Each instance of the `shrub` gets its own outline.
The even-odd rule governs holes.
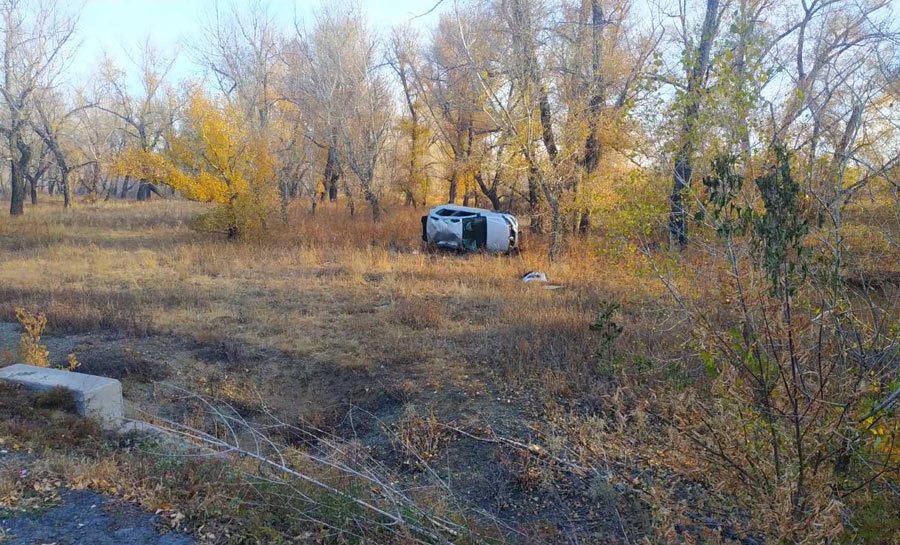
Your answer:
[[[47,318],[43,313],[33,314],[23,308],[15,308],[15,317],[24,331],[21,337],[18,347],[18,352],[19,356],[25,364],[41,367],[49,367],[50,365],[48,358],[49,354],[49,350],[39,342],[43,333],[47,323]]]

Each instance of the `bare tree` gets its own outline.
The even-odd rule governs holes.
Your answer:
[[[321,180],[323,188],[322,199],[327,194],[330,201],[337,201],[339,186],[344,174],[338,151],[338,112],[343,105],[339,102],[338,90],[339,81],[337,74],[340,66],[329,66],[329,57],[338,54],[330,49],[340,44],[328,44],[326,40],[314,41],[314,33],[324,25],[330,24],[328,19],[337,16],[325,11],[317,22],[317,30],[309,33],[303,28],[300,21],[294,21],[294,37],[285,44],[282,53],[286,66],[285,75],[281,84],[281,95],[295,107],[302,120],[297,125],[304,137],[324,154],[324,167]],[[335,27],[333,32],[340,34],[341,30]]]
[[[276,97],[275,88],[276,71],[281,62],[280,51],[280,32],[276,26],[267,4],[258,0],[254,0],[244,9],[240,9],[233,3],[226,9],[217,0],[206,17],[201,41],[192,45],[195,60],[211,73],[217,88],[229,101],[247,112],[248,120],[261,134],[266,131]]]
[[[164,144],[165,133],[173,126],[179,105],[173,88],[166,79],[176,59],[175,55],[166,55],[153,45],[148,36],[142,41],[136,54],[130,56],[131,63],[138,72],[140,86],[137,93],[132,93],[127,82],[128,74],[107,57],[103,60],[100,70],[104,86],[100,91],[102,95],[94,99],[97,108],[115,118],[120,124],[119,129],[124,139],[124,144],[145,151],[152,151]],[[141,180],[138,190],[139,197],[149,197],[151,192],[160,193],[152,183]],[[119,197],[124,197],[132,186],[127,178],[122,181]]]
[[[0,6],[0,15],[4,29],[3,70],[0,92],[7,110],[6,118],[0,127],[0,132],[7,138],[11,175],[11,192],[10,215],[23,215],[26,189],[26,177],[34,152],[29,143],[29,123],[32,113],[34,96],[41,90],[52,88],[66,64],[75,33],[77,17],[56,0],[45,0],[38,2],[26,2],[22,0],[4,0]]]
[[[371,206],[373,219],[377,221],[381,211],[380,190],[376,185],[376,173],[393,121],[394,103],[379,42],[366,26],[359,9],[349,8],[342,11],[325,9],[319,14],[315,26],[307,37],[298,32],[294,54],[294,73],[287,86],[289,95],[317,121],[309,125],[317,129],[311,137],[327,154],[324,183],[333,183],[341,165],[346,165],[353,173],[358,184],[346,187],[353,207],[352,195],[359,192]],[[330,196],[336,196],[336,186],[326,186]]]
[[[32,125],[35,131],[52,157],[60,177],[58,183],[64,199],[64,207],[69,208],[72,204],[72,194],[71,175],[73,171],[92,164],[92,160],[79,160],[74,157],[75,154],[70,142],[75,140],[71,133],[73,117],[83,110],[93,107],[93,104],[82,104],[69,108],[60,103],[61,99],[53,100],[49,96],[35,102],[35,119]]]
[[[403,99],[408,119],[401,122],[409,141],[407,175],[405,182],[401,184],[406,204],[415,206],[417,201],[416,194],[417,185],[421,185],[423,206],[426,201],[428,191],[427,176],[424,166],[425,155],[430,147],[427,129],[422,118],[421,109],[421,86],[416,82],[419,46],[417,33],[413,28],[406,26],[394,28],[390,40],[387,61],[399,80],[403,95]]]

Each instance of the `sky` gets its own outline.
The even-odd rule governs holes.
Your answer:
[[[181,45],[196,33],[204,14],[215,4],[215,0],[85,0],[79,19],[80,45],[73,58],[70,72],[75,84],[91,76],[103,52],[107,52],[124,67],[129,63],[126,51],[137,49],[137,45],[148,35],[153,43],[164,51],[179,47],[181,52],[170,75],[175,79],[198,77],[201,72]],[[416,26],[427,26],[436,20],[438,10],[424,17],[414,18],[432,9],[437,0],[357,0],[369,16],[373,27],[382,29],[411,20]],[[269,0],[268,5],[278,21],[283,21],[290,28],[295,12],[305,20],[310,20],[318,7],[322,4],[322,0]],[[248,0],[219,0],[224,6],[233,1],[240,5]]]

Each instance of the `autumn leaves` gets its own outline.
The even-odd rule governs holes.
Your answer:
[[[264,136],[251,129],[241,112],[229,105],[221,107],[201,92],[195,90],[191,95],[181,124],[166,137],[167,147],[159,151],[129,148],[122,152],[112,163],[111,170],[115,175],[132,177],[154,183],[165,183],[189,200],[214,203],[218,206],[197,219],[196,226],[203,230],[226,233],[232,238],[261,224],[277,203],[273,158],[268,150]]]

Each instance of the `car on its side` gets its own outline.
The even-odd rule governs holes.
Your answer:
[[[518,247],[520,240],[519,224],[516,218],[511,214],[475,208],[447,204],[432,208],[427,215],[422,217],[422,237],[428,246],[470,252],[483,251],[506,253],[515,251]]]

